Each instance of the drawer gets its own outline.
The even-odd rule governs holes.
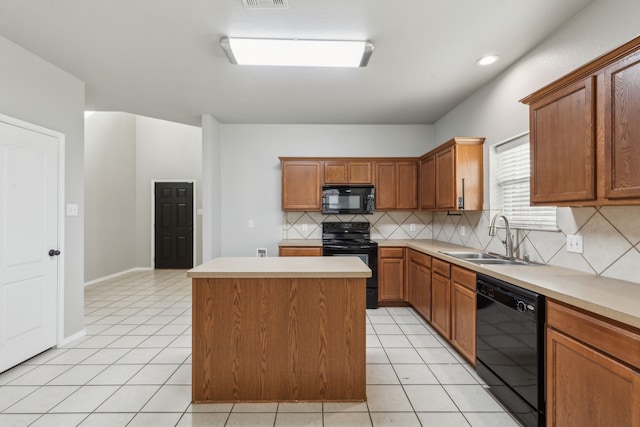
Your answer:
[[[428,255],[422,253],[412,249],[410,250],[409,251],[409,262],[413,262],[421,265],[428,269],[431,269],[432,258]]]
[[[448,262],[441,260],[437,258],[433,258],[432,263],[432,272],[440,275],[446,278],[450,278],[450,265]]]
[[[279,256],[322,256],[322,247],[305,247],[297,246],[295,247],[292,246],[288,247],[279,247]]]
[[[476,276],[475,272],[455,265],[451,266],[451,272],[452,278],[454,282],[460,284],[473,291],[477,290],[476,289]]]
[[[379,247],[378,252],[379,259],[380,258],[403,258],[404,256],[404,248],[398,247]]]
[[[616,322],[552,300],[547,299],[547,326],[555,329],[596,348],[640,370],[640,330]]]

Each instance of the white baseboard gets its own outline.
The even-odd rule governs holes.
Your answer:
[[[62,347],[72,342],[85,336],[86,334],[86,329],[83,328],[82,330],[70,336],[66,337],[63,338],[61,343],[58,343],[58,347]]]
[[[143,271],[149,271],[154,269],[150,267],[137,267],[130,269],[126,270],[109,275],[92,280],[84,283],[85,287],[89,286],[94,285],[103,281],[118,277],[127,274],[134,272]]]

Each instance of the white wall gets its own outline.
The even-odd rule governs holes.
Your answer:
[[[281,206],[281,178],[279,157],[316,156],[362,156],[371,157],[398,156],[420,156],[442,142],[433,141],[433,127],[425,125],[226,125],[221,126],[221,186],[222,190],[221,205],[221,256],[255,256],[257,246],[267,248],[269,256],[277,256],[277,242],[282,239],[284,221]],[[254,220],[255,229],[248,229],[248,220]]]
[[[82,331],[84,327],[84,290],[83,286],[84,252],[84,175],[83,168],[84,146],[84,96],[85,90],[83,82],[8,40],[0,35],[0,106],[0,113],[63,133],[65,137],[65,195],[67,203],[74,203],[80,206],[79,216],[66,218],[65,224],[64,269],[64,336],[68,337]]]
[[[202,158],[201,163],[203,171],[202,186],[201,185],[203,214],[202,219],[203,226],[202,231],[202,260],[206,261],[221,255],[221,236],[222,232],[221,213],[221,196],[222,192],[221,183],[221,127],[218,121],[210,114],[202,114]]]
[[[136,123],[135,116],[130,114],[101,112],[89,115],[85,120],[85,277],[87,282],[136,267],[136,148],[135,133]]]
[[[195,190],[196,204],[195,209],[201,208],[202,152],[202,130],[197,127],[140,116],[136,116],[136,223],[136,267],[151,267],[152,248],[151,243],[151,180],[192,180],[196,182]],[[202,262],[202,255],[201,251],[202,243],[202,216],[197,216],[195,233],[196,239],[196,265]]]

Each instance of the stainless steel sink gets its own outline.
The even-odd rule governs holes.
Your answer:
[[[527,265],[522,261],[509,259],[504,256],[486,252],[473,252],[441,251],[441,253],[463,260],[477,264],[504,265]]]

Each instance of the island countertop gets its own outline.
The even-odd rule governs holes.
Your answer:
[[[372,273],[368,266],[358,257],[311,257],[223,257],[215,258],[192,269],[187,272],[188,277],[193,278],[339,278],[366,278],[371,277]]]

